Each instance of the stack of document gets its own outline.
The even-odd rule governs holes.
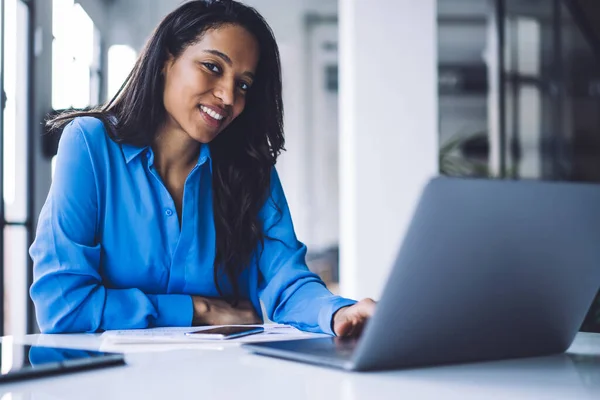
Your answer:
[[[190,332],[219,327],[225,325],[198,327],[167,327],[143,329],[121,330],[110,330],[103,333],[100,337],[102,341],[102,347],[105,351],[109,349],[116,350],[121,345],[148,345],[139,348],[139,350],[164,350],[176,348],[191,348],[203,343],[208,346],[200,347],[222,347],[227,344],[236,344],[268,341],[302,339],[324,337],[328,337],[328,335],[303,332],[289,325],[275,324],[265,324],[263,325],[243,325],[250,326],[263,327],[265,332],[226,340],[218,340],[200,339],[185,334]]]

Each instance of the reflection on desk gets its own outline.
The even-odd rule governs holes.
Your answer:
[[[5,384],[16,380],[35,379],[45,376],[97,368],[120,365],[124,364],[123,355],[89,350],[47,347],[25,344],[17,344],[10,340],[3,340],[0,344],[0,384]]]
[[[391,393],[408,393],[429,398],[484,398],[488,397],[518,399],[522,398],[567,399],[598,399],[600,391],[600,355],[567,354],[552,356],[467,364],[453,365],[371,373],[340,373],[338,398],[390,398]],[[309,380],[311,373],[302,364],[265,357],[250,355],[242,360],[249,369],[261,369],[265,371],[281,368],[283,361],[288,374],[305,378],[308,386],[316,385],[314,391],[328,391],[331,383],[324,380],[313,382]],[[321,367],[313,367],[322,371]]]
[[[88,350],[70,349],[50,347],[33,346],[29,348],[28,357],[30,363],[33,367],[49,363],[59,363],[71,360],[91,358],[95,356],[97,352]]]
[[[55,378],[8,385],[0,387],[0,400],[5,393],[21,393],[37,400],[40,394],[54,400],[88,399],[92,400],[146,398],[150,399],[175,398],[235,398],[268,400],[273,399],[349,400],[399,398],[470,399],[501,398],[520,399],[597,399],[600,392],[600,334],[579,334],[568,354],[548,357],[371,373],[349,373],[288,361],[254,355],[236,346],[227,346],[220,351],[186,349],[182,350],[146,353],[127,352],[127,367],[102,370]],[[32,335],[19,339],[31,343],[41,342],[93,350],[100,346],[101,341],[97,335]]]

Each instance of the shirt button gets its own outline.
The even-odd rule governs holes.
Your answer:
[[[165,212],[166,216],[171,216],[173,215],[173,211],[170,209],[166,209]]]

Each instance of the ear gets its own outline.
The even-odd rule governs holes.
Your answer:
[[[161,71],[161,75],[165,76],[166,72],[171,68],[175,61],[175,58],[171,53],[167,52],[167,59],[165,62]]]

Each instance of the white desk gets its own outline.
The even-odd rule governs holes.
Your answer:
[[[128,345],[126,360],[128,365],[98,370],[0,385],[0,400],[141,399],[237,399],[250,400],[287,399],[336,400],[421,398],[444,399],[600,399],[600,334],[579,334],[567,355],[549,357],[375,373],[349,373],[287,361],[253,355],[234,344],[208,346],[198,344],[195,348],[147,353],[135,351],[137,345]],[[86,349],[100,349],[99,335],[31,335],[26,337],[13,339],[18,343],[37,344]]]

